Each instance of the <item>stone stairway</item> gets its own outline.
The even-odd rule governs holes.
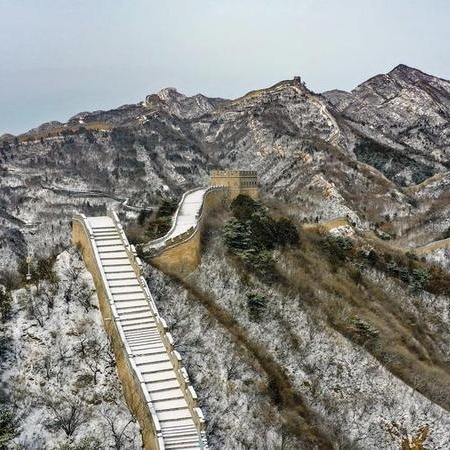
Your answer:
[[[158,434],[158,448],[173,449],[208,449],[205,434],[199,427],[199,421],[203,423],[203,416],[196,403],[197,399],[195,392],[190,385],[186,370],[181,365],[181,358],[173,348],[173,342],[163,319],[159,316],[148,288],[137,267],[139,263],[116,218],[106,216],[84,218],[90,234],[91,244],[96,249],[101,267],[99,267],[112,300],[117,316],[113,319],[122,331],[122,340],[143,387],[147,392],[155,418],[155,428]]]

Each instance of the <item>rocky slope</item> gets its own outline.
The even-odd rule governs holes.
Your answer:
[[[353,150],[358,159],[375,166],[391,179],[401,184],[416,184],[436,173],[448,170],[450,123],[450,82],[424,73],[400,64],[387,74],[378,75],[361,84],[351,92],[335,91],[325,92],[324,95],[336,109],[342,124],[350,129],[358,138]]]
[[[65,124],[52,122],[17,137],[6,135],[0,139],[0,283],[17,286],[16,264],[31,252],[35,259],[60,252],[70,246],[70,217],[75,212],[98,215],[111,207],[117,210],[125,222],[134,220],[141,208],[152,209],[169,197],[176,197],[189,188],[207,184],[209,170],[218,168],[251,169],[259,172],[262,199],[275,215],[288,216],[299,226],[322,232],[335,227],[361,251],[345,255],[341,266],[325,262],[321,238],[305,237],[297,253],[276,252],[276,263],[286,282],[272,285],[242,274],[223,248],[220,226],[216,227],[200,270],[185,282],[172,281],[149,268],[150,282],[185,360],[207,414],[211,448],[378,448],[399,448],[404,430],[410,437],[427,431],[430,448],[448,448],[449,398],[445,386],[449,371],[444,349],[448,348],[448,292],[415,291],[417,282],[424,284],[431,272],[435,285],[446,287],[445,276],[430,267],[418,267],[419,260],[401,255],[408,250],[448,236],[450,205],[448,161],[450,83],[403,65],[386,74],[378,75],[349,92],[313,93],[297,78],[229,100],[198,95],[188,98],[171,87],[146,97],[145,102],[112,110],[79,113]],[[245,298],[253,292],[272,301],[257,322],[250,317]],[[438,248],[427,258],[449,268],[449,251]],[[26,323],[19,307],[7,326],[13,329]],[[16,366],[30,364],[27,344],[17,343],[25,357]],[[295,393],[293,403],[284,399],[279,387]],[[24,422],[34,419],[23,412],[28,403],[17,403]],[[374,248],[384,264],[366,258]],[[34,317],[26,326],[37,327],[40,320]],[[22,434],[18,442],[25,442],[33,436]],[[201,300],[202,293],[213,296],[211,301]],[[304,422],[295,422],[299,410]]]
[[[319,96],[308,90],[299,79],[281,82],[269,88],[251,92],[235,100],[211,99],[201,95],[186,97],[172,88],[148,96],[143,103],[124,106],[115,110],[79,113],[65,124],[52,122],[15,138],[6,135],[0,142],[0,199],[1,243],[5,254],[24,256],[29,251],[41,254],[50,248],[67,245],[69,218],[74,211],[99,212],[110,206],[119,207],[127,198],[130,205],[152,206],[169,194],[178,195],[187,188],[206,183],[209,170],[213,168],[251,168],[259,171],[263,191],[292,203],[293,213],[308,220],[324,220],[347,215],[361,227],[374,227],[389,218],[387,230],[400,237],[411,232],[414,239],[418,229],[410,230],[409,223],[443,201],[446,190],[439,187],[430,197],[429,190],[422,194],[422,187],[404,189],[403,185],[416,184],[437,173],[441,174],[443,184],[447,178],[450,83],[404,66],[399,66],[388,74],[375,76],[349,93],[332,91]],[[422,244],[429,233],[435,238],[448,227],[445,219],[447,206],[434,219],[434,229],[416,237]],[[42,235],[50,245],[43,245]]]

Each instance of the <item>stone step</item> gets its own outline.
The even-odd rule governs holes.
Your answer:
[[[155,352],[151,354],[145,355],[140,355],[135,357],[134,359],[137,365],[140,365],[149,364],[159,360],[161,358],[166,358],[166,360],[169,360],[169,356],[165,350],[166,349],[164,349],[159,352]]]
[[[170,437],[163,437],[165,448],[169,450],[182,449],[200,448],[199,437],[197,432],[196,434],[192,434],[180,435],[176,437],[168,438]]]
[[[157,400],[153,401],[153,404],[157,412],[164,411],[175,410],[188,409],[186,401],[184,397],[180,398],[174,399],[165,399]],[[190,416],[190,411],[189,414]]]
[[[146,343],[156,338],[161,339],[159,333],[147,333],[137,336],[129,336],[125,335],[128,343],[133,344]]]
[[[197,430],[194,423],[190,424],[192,425],[178,425],[180,424],[173,426],[165,426],[163,430],[162,428],[162,433],[163,435],[167,435],[174,432],[179,433],[185,431],[185,432],[189,432],[193,430]]]
[[[172,367],[171,369],[164,371],[149,373],[143,375],[145,383],[153,383],[158,381],[162,381],[177,380],[177,379],[174,371]]]
[[[157,331],[146,331],[136,335],[127,335],[125,332],[125,336],[127,340],[127,341],[131,343],[140,342],[148,338],[153,338],[157,337],[160,338],[159,332]]]
[[[149,327],[156,327],[156,323],[153,318],[149,319],[145,319],[144,321],[141,319],[136,319],[135,323],[131,320],[127,322],[122,324],[122,329],[123,327],[124,332],[145,329]]]
[[[102,249],[114,246],[121,246],[123,249],[123,243],[121,239],[119,238],[115,238],[117,239],[95,239],[95,242],[98,249]]]
[[[132,302],[134,303],[123,303],[121,304],[115,303],[116,310],[119,315],[121,320],[122,320],[122,314],[128,315],[126,314],[137,312],[141,312],[145,311],[146,306],[141,303],[136,303]],[[146,307],[148,308],[147,310],[150,315],[150,308]]]
[[[134,300],[145,301],[148,305],[148,301],[144,294],[143,294],[141,290],[141,293],[121,294],[113,294],[113,296],[114,302],[118,302],[118,303],[126,301]]]
[[[113,234],[113,233],[118,234],[119,234],[119,232],[117,228],[113,227],[101,227],[103,228],[95,227],[91,227],[92,230],[94,235]]]
[[[169,421],[177,421],[185,419],[189,419],[189,420],[193,421],[191,414],[186,405],[184,408],[176,409],[169,410],[157,411],[157,415],[160,422]]]
[[[112,244],[114,245],[103,246],[99,248],[99,252],[101,256],[104,254],[106,254],[105,255],[110,253],[117,252],[125,251],[123,245],[116,245]]]
[[[199,438],[198,434],[194,435],[189,435],[181,436],[174,438],[165,438],[163,437],[165,449],[171,450],[200,449],[200,445]]]
[[[137,364],[142,367],[142,370],[145,371],[153,364],[159,363],[162,362],[170,362],[170,358],[168,353],[164,351],[163,351],[156,353],[155,351],[153,354],[149,355],[144,355],[147,357],[143,358],[142,356],[136,355],[135,359],[134,359],[136,363]]]
[[[155,326],[155,321],[152,315],[148,317],[144,317],[144,318],[137,317],[133,319],[128,318],[128,320],[122,324],[124,331],[128,329],[131,330],[136,329],[140,329],[137,327],[144,326]]]
[[[178,419],[168,419],[160,420],[160,424],[163,431],[166,427],[169,428],[180,426],[194,426],[194,423],[192,417],[188,417],[190,418]]]
[[[152,315],[148,316],[138,317],[126,317],[125,320],[121,320],[121,324],[124,331],[136,329],[132,327],[143,326],[152,327],[156,326],[155,319],[154,320]]]
[[[159,333],[156,322],[151,323],[153,324],[146,324],[148,325],[142,328],[134,329],[132,329],[124,328],[125,335],[131,337],[139,336],[140,334],[150,332],[159,334]]]
[[[148,374],[159,372],[163,372],[169,370],[173,370],[173,366],[171,362],[167,360],[165,361],[152,363],[141,366],[141,372],[143,375]]]
[[[139,292],[135,293],[127,293],[129,292],[121,293],[113,293],[113,297],[115,301],[125,300],[134,299],[140,299],[147,300],[147,298],[144,294],[144,290],[143,292],[142,288]]]
[[[159,335],[148,335],[142,340],[138,338],[135,340],[126,338],[128,343],[129,341],[129,345],[137,349],[138,347],[145,346],[149,344],[157,344],[161,343],[161,339]]]
[[[138,284],[137,284],[133,286],[111,286],[110,284],[110,290],[113,295],[120,294],[127,294],[143,292],[142,287]]]
[[[154,401],[176,399],[184,398],[183,394],[180,388],[171,388],[173,389],[168,389],[161,391],[151,392],[152,403]]]
[[[100,236],[94,236],[94,240],[97,245],[97,243],[100,244],[111,243],[111,241],[115,241],[116,245],[118,244],[122,244],[122,239],[121,239],[116,235],[118,234],[110,234],[112,235]]]
[[[126,257],[122,257],[124,258],[118,258],[108,259],[102,260],[102,266],[105,268],[111,266],[124,266],[131,269],[130,260]]]
[[[175,375],[175,377],[169,380],[155,380],[157,381],[146,382],[146,386],[149,392],[154,393],[162,393],[176,389],[181,390],[178,380]]]
[[[130,321],[138,319],[142,319],[150,317],[153,317],[151,311],[149,307],[145,307],[135,311],[124,311],[124,312],[120,314],[120,321],[122,325],[124,325]]]
[[[136,356],[140,356],[149,354],[161,351],[165,349],[161,341],[155,343],[149,344],[147,348],[145,349],[136,349],[133,351],[133,355]]]
[[[121,259],[123,258],[128,259],[128,255],[124,249],[123,251],[107,252],[100,251],[99,254],[100,254],[100,258],[102,262],[112,259]]]
[[[144,300],[126,300],[124,301],[118,302],[114,302],[116,308],[118,312],[126,310],[133,312],[134,309],[137,312],[142,312],[137,308],[142,308],[147,307],[150,314],[150,309],[147,302]]]
[[[136,362],[136,356],[135,359],[136,365],[140,368],[141,372],[149,371],[147,370],[152,367],[153,364],[157,364],[165,362],[170,362],[169,358],[167,354],[159,353],[155,355],[155,360],[151,362],[144,362],[146,363],[140,362]]]
[[[91,227],[95,227],[114,226],[115,228],[114,222],[112,218],[108,216],[93,216],[93,217],[86,218]]]
[[[93,236],[95,241],[100,240],[107,240],[111,238],[116,239],[120,239],[120,237],[117,232],[101,233],[96,233],[94,232]]]
[[[157,345],[161,342],[159,338],[149,338],[144,342],[129,343],[130,348],[133,350],[133,353],[136,352],[150,348],[155,345]]]
[[[130,278],[132,277],[136,278],[136,274],[135,273],[131,268],[129,264],[122,266],[113,266],[103,267],[105,274],[116,273],[121,273],[124,277],[126,273],[126,278]]]
[[[176,444],[172,446],[172,445],[169,444],[164,446],[168,450],[192,450],[197,449],[197,450],[201,449],[200,444],[179,444],[181,445]]]
[[[132,278],[124,279],[117,279],[111,278],[113,279],[108,279],[108,283],[110,288],[119,287],[123,287],[128,286],[132,287],[136,286],[141,287],[135,276]]]
[[[136,277],[136,273],[130,268],[127,273],[122,273],[122,275],[119,271],[118,273],[112,272],[105,272],[106,278],[109,281],[116,280],[114,281],[121,280],[132,280],[137,281]],[[108,269],[112,269],[109,266]]]
[[[162,352],[166,352],[166,350],[162,342],[159,343],[152,346],[152,347],[145,351],[138,352],[134,352],[135,357],[149,355],[156,353]]]
[[[171,430],[165,430],[167,429],[162,430],[162,433],[163,437],[169,439],[167,440],[174,439],[184,436],[194,436],[198,437],[200,435],[199,434],[195,426],[189,426],[187,427],[174,428]]]

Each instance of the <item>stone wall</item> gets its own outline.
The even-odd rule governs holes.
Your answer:
[[[257,178],[257,171],[252,171],[212,170],[210,178],[210,182],[211,186],[224,186],[229,187],[231,200],[240,194],[245,194],[257,200],[259,192]]]
[[[108,297],[107,288],[104,283],[102,274],[95,253],[94,249],[89,238],[89,232],[81,221],[74,219],[72,222],[72,237],[73,243],[81,252],[86,265],[93,278],[99,302],[100,309],[102,316],[105,330],[110,338],[115,357],[119,379],[121,380],[122,387],[125,399],[130,409],[136,417],[140,426],[145,450],[157,450],[164,448],[164,444],[159,439],[157,431],[158,424],[155,424],[155,417],[152,417],[151,408],[151,404],[141,387],[141,380],[139,380],[130,360],[128,356],[127,350],[124,346],[122,337],[114,319],[116,315],[110,303]]]
[[[173,245],[164,248],[160,254],[152,257],[152,263],[157,267],[167,272],[175,272],[179,274],[186,275],[193,271],[200,264],[201,252],[201,233],[204,228],[207,216],[215,209],[224,207],[231,202],[231,196],[228,189],[214,190],[206,192],[200,217],[196,228],[185,239],[175,240]]]

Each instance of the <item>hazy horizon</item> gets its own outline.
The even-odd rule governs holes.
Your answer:
[[[400,0],[394,5],[385,0],[368,1],[345,0],[339,3],[323,0],[248,1],[244,4],[233,0],[225,4],[207,0],[199,0],[194,6],[178,0],[163,5],[155,1],[133,0],[118,0],[113,5],[105,0],[75,2],[43,0],[34,3],[29,0],[0,0],[0,48],[2,59],[0,74],[0,134],[7,133],[19,134],[48,121],[57,120],[63,122],[78,112],[114,108],[124,104],[141,102],[146,95],[171,85],[187,95],[202,94],[215,97],[236,98],[251,90],[268,86],[299,74],[310,89],[319,92],[331,89],[350,90],[371,76],[387,72],[402,63],[443,78],[450,78],[450,56],[446,47],[450,33],[446,24],[450,14],[450,5],[443,0],[436,0],[431,4],[414,0]]]

